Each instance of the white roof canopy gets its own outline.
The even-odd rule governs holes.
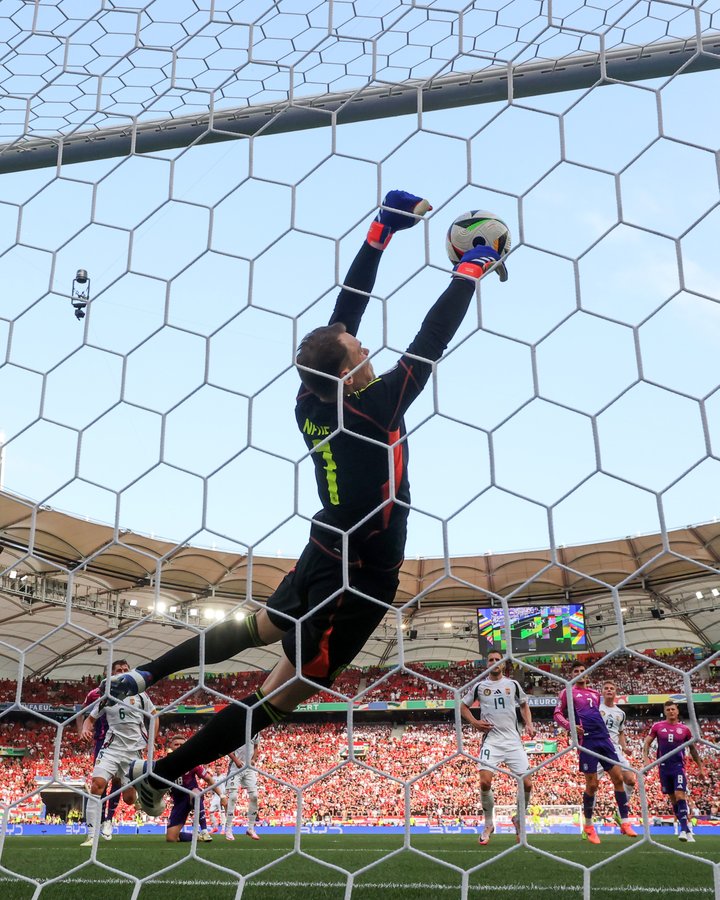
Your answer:
[[[43,508],[8,494],[0,494],[0,573],[0,677],[17,678],[21,661],[27,674],[75,678],[104,671],[111,641],[114,655],[127,657],[131,664],[153,657],[213,621],[202,616],[209,607],[215,620],[266,601],[295,560],[181,546]],[[474,610],[500,598],[528,603],[585,603],[590,648],[606,651],[617,646],[617,617],[622,605],[627,645],[638,648],[720,644],[720,616],[712,590],[720,587],[720,523],[712,522],[658,535],[640,535],[607,542],[541,550],[444,559],[407,560],[402,569],[395,614],[390,613],[355,662],[360,665],[396,662],[399,622],[418,633],[404,644],[405,662],[439,659],[460,660],[479,656]],[[265,648],[217,667],[218,671],[271,667],[278,657],[276,648]],[[661,610],[662,619],[653,618],[652,610]]]

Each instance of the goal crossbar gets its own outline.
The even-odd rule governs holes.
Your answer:
[[[682,74],[720,68],[720,32],[702,37],[700,48],[695,38],[610,51],[604,54],[592,53],[520,64],[494,65],[485,70],[338,93],[332,93],[262,106],[253,106],[209,113],[89,130],[47,138],[21,138],[0,146],[0,174],[130,155],[151,153],[201,144],[330,126],[437,110],[588,88],[594,85],[667,77],[682,69]]]

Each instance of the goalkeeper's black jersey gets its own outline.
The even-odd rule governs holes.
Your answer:
[[[399,566],[403,559],[410,492],[408,473],[408,451],[404,415],[432,375],[432,362],[440,358],[460,324],[474,292],[473,282],[455,278],[427,315],[417,335],[395,368],[378,377],[364,389],[345,397],[340,425],[337,401],[325,402],[303,387],[298,394],[296,406],[297,424],[312,455],[322,509],[315,517],[310,538],[334,555],[340,552],[341,536],[322,526],[326,524],[346,532],[354,528],[350,541],[350,562],[390,569]],[[355,335],[369,298],[345,288],[340,293],[331,322],[343,322],[349,333]],[[372,289],[380,253],[366,244],[359,253],[346,279],[346,286],[368,292]]]

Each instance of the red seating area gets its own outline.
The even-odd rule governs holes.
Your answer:
[[[262,744],[260,767],[269,774],[298,786],[309,785],[303,793],[304,814],[345,818],[403,816],[404,781],[414,779],[411,791],[411,813],[415,816],[448,817],[478,817],[479,813],[479,774],[476,762],[458,754],[455,732],[445,724],[419,724],[406,726],[402,733],[394,736],[389,725],[359,727],[354,733],[354,743],[367,741],[367,757],[359,763],[348,763],[312,784],[329,766],[329,759],[341,763],[340,750],[348,743],[345,728],[340,725],[306,726],[290,725],[270,731]],[[535,790],[532,802],[543,806],[580,804],[584,778],[578,771],[576,752],[569,752],[547,764],[535,776]],[[712,777],[710,786],[702,783],[692,762],[688,766],[691,793],[700,810],[709,811],[720,788],[720,752],[702,746],[701,751]],[[280,818],[294,810],[294,794],[273,781],[265,780],[263,791],[263,814],[268,818]],[[632,761],[641,764],[641,744],[653,720],[635,720],[627,730],[633,751]],[[496,804],[514,804],[517,785],[510,776],[497,775],[494,784]],[[603,777],[597,812],[610,817],[615,809],[610,781]],[[656,774],[647,780],[650,809],[668,811],[661,794]],[[463,750],[477,756],[480,744],[475,732],[464,731]],[[703,736],[711,741],[720,738],[720,721],[703,721]],[[542,724],[540,737],[555,737],[553,726]],[[529,759],[534,767],[551,757],[534,753]],[[558,751],[568,746],[566,736],[560,733]],[[638,800],[633,800],[635,813],[639,813]],[[427,772],[445,759],[443,765]]]
[[[670,654],[648,651],[642,654],[642,658],[632,655],[624,654],[613,657],[593,670],[591,680],[598,686],[604,679],[611,679],[617,682],[619,694],[676,693],[685,691],[682,676],[677,672],[671,671],[664,666],[669,664],[684,673],[699,665],[692,651],[680,650]],[[713,665],[703,668],[703,674],[693,674],[690,679],[693,692],[711,692],[720,689],[720,673]],[[557,693],[559,686],[557,681],[549,678],[531,679],[537,682],[536,693]],[[553,669],[554,673],[566,678],[571,677],[571,670],[574,660],[565,660],[560,667]],[[604,657],[600,654],[583,654],[582,656],[588,667]]]
[[[479,816],[479,775],[476,761],[459,755],[454,728],[448,723],[357,725],[353,735],[354,744],[367,748],[363,760],[347,762],[341,752],[347,748],[347,732],[344,724],[286,724],[263,732],[259,768],[270,777],[260,778],[261,817],[267,821],[294,820],[297,799],[295,791],[272,780],[277,777],[302,790],[304,818],[331,816],[344,819],[402,817],[404,809],[403,781],[411,780],[411,815],[447,818]],[[0,803],[17,805],[10,814],[13,819],[38,814],[38,799],[20,800],[38,787],[35,778],[53,776],[56,728],[48,723],[0,723],[0,745],[31,748],[26,758],[0,760]],[[572,751],[548,763],[536,775],[533,802],[540,805],[579,804],[583,781],[577,770],[577,755]],[[61,781],[87,779],[92,767],[88,746],[80,742],[74,727],[63,729],[57,773]],[[707,812],[720,801],[720,750],[704,745],[700,749],[712,778],[708,786],[698,780],[694,764],[688,765],[692,798],[702,812]],[[632,760],[639,764],[641,743],[653,719],[637,719],[629,721],[628,733],[633,751]],[[494,779],[497,804],[513,804],[516,783],[508,776],[499,775]],[[661,797],[657,777],[653,775],[646,782],[651,810],[667,812],[666,801]],[[613,808],[610,780],[603,777],[598,807],[600,814],[611,815]],[[713,744],[720,741],[720,719],[705,719],[701,722],[703,737]],[[463,730],[463,751],[473,756],[479,752],[479,739],[476,732]],[[540,723],[540,736],[559,739],[559,750],[566,746],[566,734],[557,732],[551,722]],[[158,739],[158,750],[162,754],[167,736],[179,730],[166,720]],[[117,817],[131,820],[135,810],[122,804]],[[550,757],[532,754],[530,763],[536,766]],[[223,774],[221,766],[215,766],[215,774]],[[634,811],[639,812],[638,800],[634,800]]]
[[[443,667],[435,667],[413,662],[404,670],[393,671],[378,667],[346,670],[336,681],[332,692],[320,691],[313,699],[318,702],[338,701],[336,694],[358,698],[363,702],[452,697],[452,692],[441,687],[462,688],[483,671],[474,660]],[[668,670],[659,662],[687,672],[698,664],[692,651],[680,650],[671,653],[646,651],[642,658],[626,655],[613,657],[593,671],[592,680],[596,684],[607,678],[616,680],[619,694],[674,693],[685,691],[681,674]],[[219,675],[206,674],[205,689],[199,687],[196,679],[184,677],[164,680],[152,688],[152,697],[159,708],[181,699],[189,705],[203,705],[222,702],[221,695],[239,698],[253,692],[261,685],[266,674],[260,670]],[[67,682],[28,678],[23,681],[21,696],[24,703],[47,703],[59,705],[81,703],[89,690],[98,683],[94,678]],[[562,686],[557,680],[516,665],[513,674],[531,694],[556,694]],[[691,687],[696,692],[720,690],[720,667],[709,666],[691,677]],[[539,662],[534,668],[569,679],[573,658],[552,662]],[[0,702],[13,702],[16,697],[16,681],[0,679]],[[603,657],[599,654],[582,654],[588,665]]]
[[[266,673],[261,671],[252,671],[221,675],[207,674],[205,680],[206,690],[198,687],[197,679],[189,678],[166,679],[153,687],[152,694],[157,707],[161,707],[183,698],[183,702],[192,705],[204,705],[222,702],[215,692],[228,696],[241,697],[255,691],[266,677]],[[45,703],[61,705],[82,703],[89,691],[97,686],[98,682],[96,678],[86,678],[80,681],[53,681],[49,679],[26,678],[23,682],[21,695],[22,703]],[[0,702],[13,702],[16,697],[16,681],[5,679],[0,681]]]
[[[303,789],[303,816],[354,818],[403,816],[403,782],[412,779],[411,804],[413,816],[478,817],[479,786],[478,767],[474,761],[458,754],[456,735],[450,722],[397,725],[364,725],[358,721],[353,741],[367,748],[361,761],[347,762],[341,751],[347,748],[346,724],[288,724],[264,732],[260,766],[271,778],[262,779],[262,815],[270,821],[295,817],[296,793],[271,779],[278,778]],[[75,722],[61,729],[37,716],[22,722],[0,719],[0,746],[30,748],[25,758],[0,758],[0,803],[15,804],[37,788],[36,779],[55,775],[62,780],[85,781],[91,770],[89,748],[79,740]],[[413,663],[406,672],[378,668],[346,670],[335,683],[337,693],[365,702],[452,697],[452,690],[470,683],[483,671],[474,661],[442,667]],[[657,664],[661,662],[686,672],[698,665],[694,652],[686,650],[611,657],[593,669],[590,682],[599,687],[604,679],[614,679],[620,694],[673,693],[684,691],[682,675]],[[222,695],[239,698],[256,690],[266,675],[257,671],[207,676],[204,689],[192,678],[167,679],[149,690],[158,708],[180,700],[192,706],[222,702]],[[582,786],[574,751],[551,761],[537,773],[534,801],[540,805],[579,804]],[[28,678],[22,683],[22,702],[65,706],[80,703],[97,681],[58,682]],[[548,674],[569,678],[573,659],[540,660],[536,666],[548,675],[516,665],[512,674],[533,694],[557,694],[562,684]],[[720,806],[719,767],[713,747],[701,748],[713,777],[709,786],[694,779],[694,764],[689,766],[693,799],[703,812]],[[652,720],[637,717],[627,724],[635,762],[640,764],[640,746]],[[694,691],[720,690],[714,667],[707,666],[690,680]],[[515,783],[508,776],[495,778],[496,803],[514,803]],[[720,719],[702,720],[703,737],[720,748]],[[647,783],[651,809],[667,811],[655,775]],[[0,702],[14,702],[18,688],[14,680],[0,680]],[[178,730],[178,720],[163,718],[157,749],[162,754],[167,735]],[[609,815],[613,808],[609,779],[603,779],[599,811]],[[464,731],[463,751],[476,756],[480,742],[475,732]],[[24,817],[38,812],[38,798],[21,802],[13,811]],[[542,722],[540,736],[559,739],[559,748],[566,746],[564,733],[557,734],[552,723]],[[317,701],[337,701],[337,695],[324,690],[313,698]],[[603,658],[599,655],[583,654],[588,667]],[[130,819],[134,811],[121,806],[120,815]],[[547,757],[532,755],[531,763],[538,766]]]

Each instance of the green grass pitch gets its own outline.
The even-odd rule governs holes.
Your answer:
[[[467,897],[500,900],[582,900],[583,872],[515,844],[511,836],[498,835],[488,847],[479,847],[473,835],[412,836],[412,850],[402,850],[402,838],[394,835],[302,835],[300,852],[293,852],[294,837],[266,835],[257,843],[239,833],[234,844],[217,835],[211,844],[197,844],[197,860],[189,855],[191,844],[169,845],[159,836],[117,836],[110,842],[100,841],[96,863],[90,862],[90,849],[80,847],[80,837],[7,837],[0,861],[0,897],[4,900],[31,900],[38,888],[17,876],[26,876],[42,883],[41,900],[130,900],[139,885],[121,874],[152,879],[142,883],[136,896],[144,900],[232,900],[242,895],[243,900],[344,900],[349,879],[339,868],[355,873],[351,896],[360,900],[451,900],[462,897],[462,873],[468,873]],[[592,872],[591,897],[595,900],[616,900],[676,897],[680,900],[711,900],[714,896],[712,867],[706,863],[720,860],[720,841],[712,837],[697,837],[697,843],[686,847],[673,838],[662,838],[660,847],[638,840],[631,851]],[[573,863],[591,866],[632,845],[626,838],[605,837],[600,847],[591,846],[574,836],[529,836],[533,846]],[[686,849],[695,859],[684,859],[665,848]],[[239,878],[261,869],[243,885]],[[480,862],[491,864],[473,871]]]

